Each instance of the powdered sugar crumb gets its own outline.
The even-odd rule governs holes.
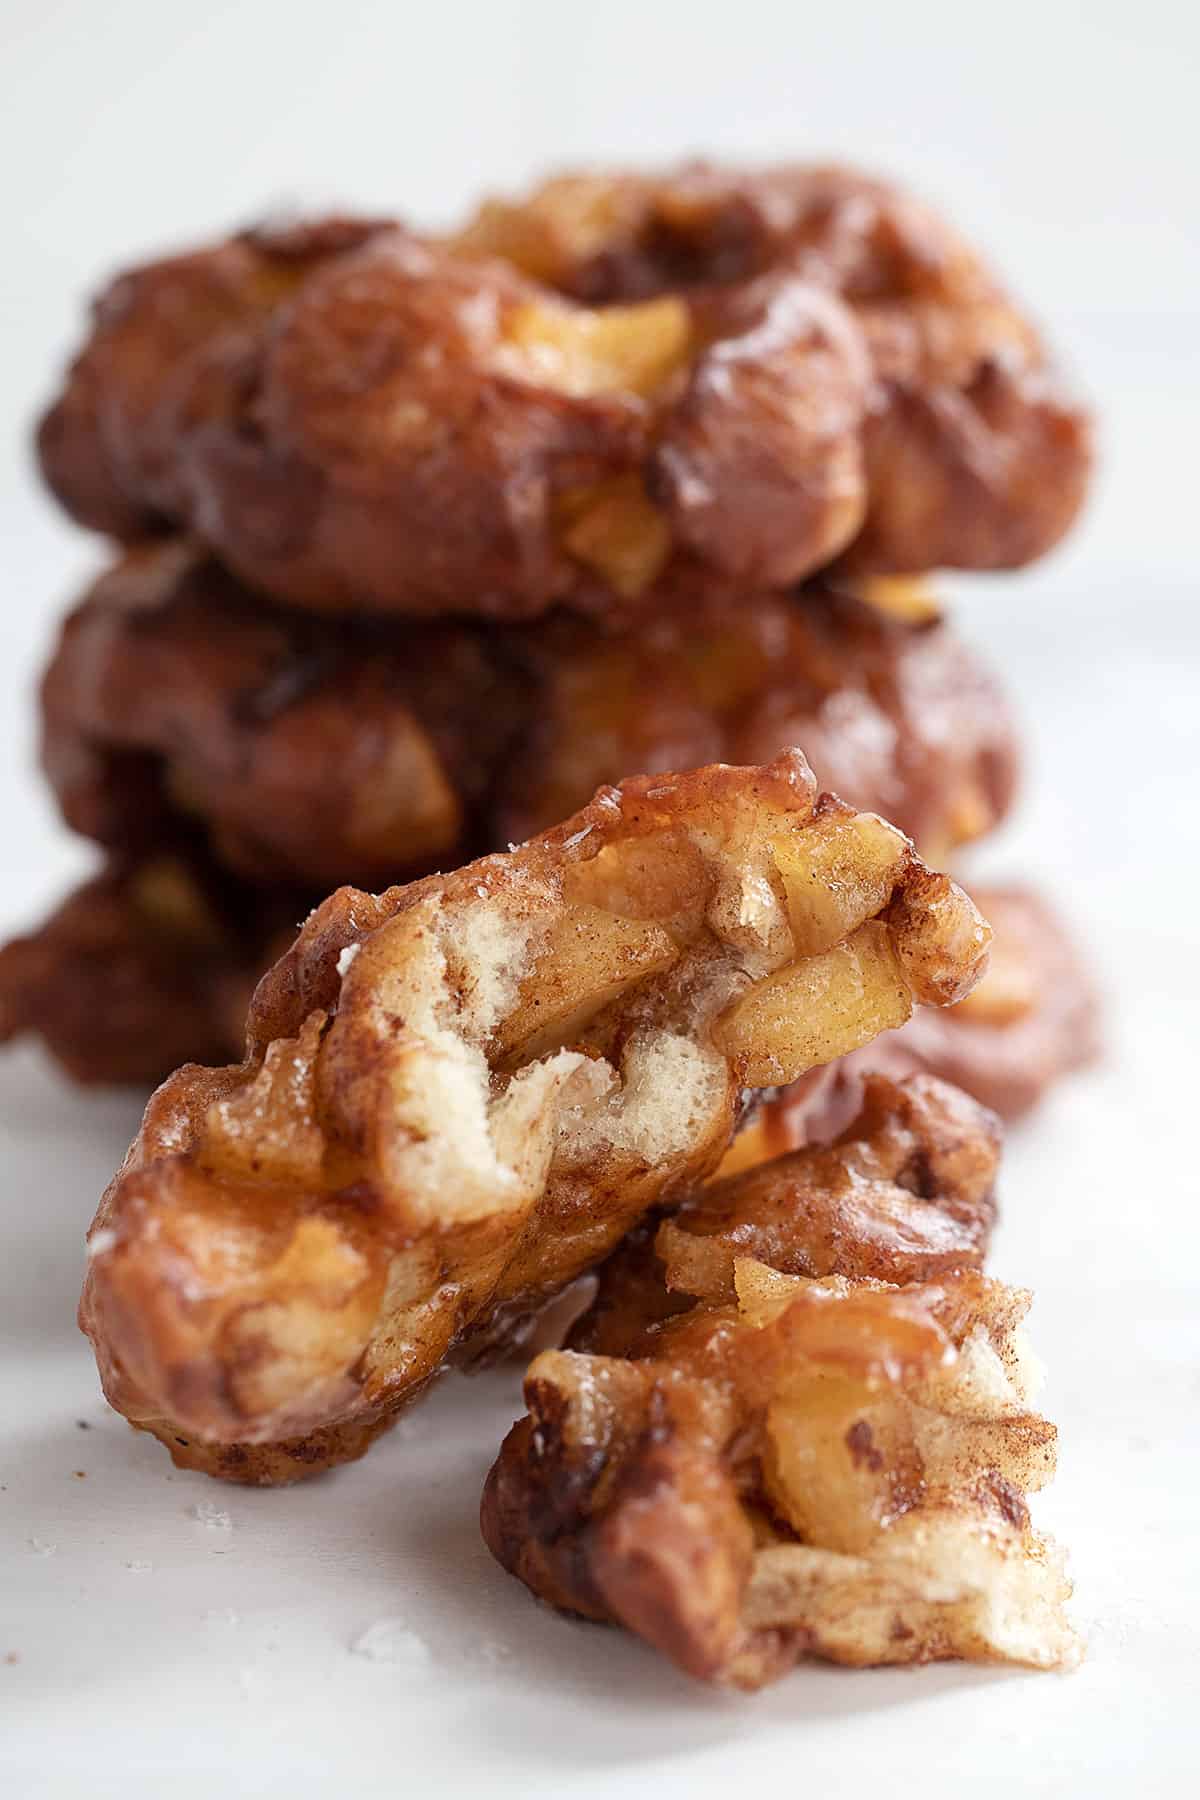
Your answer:
[[[92,1233],[86,1244],[86,1253],[89,1260],[93,1259],[106,1253],[114,1247],[117,1241],[117,1234],[112,1228],[102,1227]]]
[[[399,1618],[384,1618],[374,1623],[353,1640],[349,1646],[351,1653],[373,1662],[404,1665],[415,1669],[430,1662],[430,1652],[424,1641]]]
[[[57,1553],[57,1545],[41,1539],[32,1535],[28,1540],[28,1547],[34,1554],[44,1557],[48,1557]]]
[[[361,950],[361,944],[357,942],[346,945],[341,951],[337,959],[336,968],[339,978],[344,978]]]
[[[188,1508],[189,1516],[210,1531],[222,1533],[231,1533],[233,1528],[232,1518],[228,1512],[211,1501],[202,1501],[194,1504]]]
[[[136,1573],[142,1573],[151,1572],[153,1566],[149,1561],[139,1560],[130,1560],[125,1563],[125,1567],[128,1571]]]

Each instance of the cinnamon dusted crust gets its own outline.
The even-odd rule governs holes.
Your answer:
[[[514,851],[374,897],[344,888],[311,917],[294,946],[260,984],[250,1013],[247,1061],[236,1069],[183,1069],[152,1099],[139,1137],[98,1212],[81,1312],[112,1404],[166,1441],[179,1461],[247,1481],[294,1477],[358,1454],[448,1358],[465,1355],[494,1318],[532,1311],[607,1253],[646,1212],[707,1177],[723,1156],[746,1089],[777,1085],[846,1052],[909,1014],[915,1003],[950,1004],[971,988],[985,963],[988,930],[960,889],[925,868],[895,829],[822,796],[802,756],[791,751],[764,768],[711,768],[608,788],[572,820]]]

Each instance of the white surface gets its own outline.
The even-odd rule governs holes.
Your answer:
[[[1034,1337],[1051,1370],[1046,1406],[1062,1427],[1062,1471],[1036,1512],[1070,1547],[1091,1656],[1072,1678],[952,1669],[848,1674],[807,1667],[755,1700],[699,1692],[628,1638],[551,1617],[490,1562],[475,1527],[481,1476],[517,1406],[515,1377],[450,1382],[360,1466],[286,1493],[238,1492],[170,1469],[163,1451],[106,1411],[72,1317],[87,1215],[137,1120],[133,1100],[73,1095],[30,1053],[0,1059],[5,1188],[0,1255],[0,1761],[11,1795],[207,1796],[222,1778],[244,1793],[345,1794],[714,1795],[759,1776],[887,1795],[1184,1793],[1197,1760],[1197,1300],[1195,804],[1198,650],[1195,614],[1163,576],[1132,590],[1077,571],[1068,582],[1050,572],[1010,599],[994,589],[968,609],[973,634],[995,641],[1035,732],[1039,770],[1021,821],[989,860],[1047,878],[1085,924],[1109,989],[1114,1053],[1106,1069],[1067,1087],[1009,1149],[996,1271],[1037,1288]],[[209,1501],[228,1511],[230,1528],[201,1524],[191,1510]]]
[[[1027,577],[960,585],[964,627],[1005,669],[1031,731],[1030,778],[1024,811],[984,861],[1053,885],[1090,940],[1110,994],[1112,1055],[1106,1068],[1067,1087],[1009,1149],[996,1271],[1038,1290],[1032,1332],[1052,1374],[1044,1402],[1062,1430],[1061,1474],[1036,1512],[1070,1547],[1091,1656],[1072,1678],[946,1668],[858,1675],[807,1667],[755,1700],[697,1690],[627,1638],[553,1618],[489,1562],[474,1522],[481,1478],[518,1401],[513,1376],[449,1383],[360,1466],[286,1493],[241,1493],[180,1472],[106,1410],[73,1315],[86,1221],[138,1118],[133,1098],[73,1094],[32,1051],[0,1056],[0,1792],[18,1796],[270,1794],[725,1795],[760,1782],[847,1795],[1172,1794],[1192,1790],[1197,1765],[1198,1207],[1195,1149],[1200,608],[1195,562],[1196,289],[1196,9],[1017,3],[991,15],[921,0],[893,9],[626,4],[465,9],[339,5],[333,42],[324,6],[85,6],[9,0],[0,166],[21,188],[7,216],[0,369],[8,458],[0,474],[8,594],[0,615],[0,686],[8,752],[0,772],[0,928],[31,918],[88,858],[60,832],[31,770],[29,688],[56,610],[99,549],[52,517],[24,471],[24,423],[76,329],[78,295],[104,266],[144,245],[218,226],[281,195],[338,195],[438,212],[557,153],[830,147],[913,173],[985,228],[1020,287],[1041,299],[1103,408],[1106,469],[1088,523],[1068,552]]]

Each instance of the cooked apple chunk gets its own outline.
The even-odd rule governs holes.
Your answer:
[[[961,890],[924,867],[902,835],[821,795],[802,755],[790,751],[770,765],[638,778],[601,792],[579,815],[519,848],[375,897],[343,888],[312,915],[293,947],[261,982],[249,1016],[247,1061],[227,1070],[183,1069],[152,1098],[139,1138],[98,1212],[81,1312],[112,1404],[163,1439],[179,1462],[249,1482],[292,1478],[356,1455],[448,1360],[466,1358],[499,1323],[524,1317],[605,1256],[643,1216],[711,1175],[727,1147],[749,1086],[791,1080],[925,1002],[945,1005],[969,990],[985,965],[989,930]],[[839,941],[830,943],[830,905],[791,905],[805,860],[855,897],[839,905]]]
[[[524,1389],[529,1414],[512,1428],[486,1485],[481,1517],[488,1546],[537,1596],[569,1612],[625,1625],[696,1677],[747,1689],[762,1686],[808,1655],[857,1666],[960,1658],[1062,1668],[1078,1660],[1079,1644],[1063,1610],[1070,1591],[1057,1550],[1031,1527],[1026,1497],[1054,1473],[1056,1428],[1031,1408],[1036,1368],[1020,1329],[1030,1296],[979,1274],[996,1159],[995,1120],[962,1096],[925,1077],[900,1088],[874,1081],[862,1116],[833,1148],[801,1152],[714,1189],[660,1228],[653,1261],[636,1249],[573,1339],[617,1352],[546,1351],[531,1364]],[[760,1259],[765,1254],[806,1273],[788,1273]]]
[[[920,1009],[901,1030],[879,1038],[835,1065],[816,1070],[765,1102],[733,1141],[723,1172],[729,1173],[840,1131],[858,1109],[864,1076],[876,1072],[897,1079],[922,1070],[960,1087],[1011,1123],[1031,1112],[1062,1079],[1094,1062],[1103,1053],[1103,1006],[1095,977],[1069,926],[1043,896],[1028,887],[975,887],[974,897],[994,931],[988,971],[965,1005],[948,1010]]]

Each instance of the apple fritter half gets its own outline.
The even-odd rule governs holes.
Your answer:
[[[648,1211],[683,1195],[717,1168],[750,1090],[786,1083],[905,1019],[917,1003],[951,1004],[971,988],[985,965],[989,930],[961,889],[924,866],[899,831],[824,794],[795,750],[762,767],[714,767],[605,788],[573,819],[517,849],[377,896],[343,888],[317,910],[254,996],[244,1064],[219,1070],[185,1067],[160,1089],[94,1223],[81,1313],[111,1402],[133,1422],[160,1436],[180,1463],[253,1483],[291,1479],[357,1455],[441,1367],[539,1306],[607,1254]]]
[[[1019,1328],[1031,1297],[979,1273],[998,1147],[994,1118],[931,1077],[896,1086],[876,1077],[862,1115],[833,1148],[808,1150],[743,1174],[660,1227],[653,1266],[635,1255],[572,1340],[610,1352],[546,1351],[531,1364],[524,1389],[528,1413],[509,1433],[486,1486],[480,1519],[488,1546],[540,1599],[587,1618],[623,1624],[696,1678],[757,1689],[808,1655],[855,1666],[953,1659],[1071,1667],[1080,1647],[1063,1607],[1071,1591],[1057,1549],[1031,1526],[1026,1496],[1049,1480],[1055,1466],[1056,1428],[1031,1408],[1037,1370]],[[786,1273],[763,1256],[812,1272]]]

